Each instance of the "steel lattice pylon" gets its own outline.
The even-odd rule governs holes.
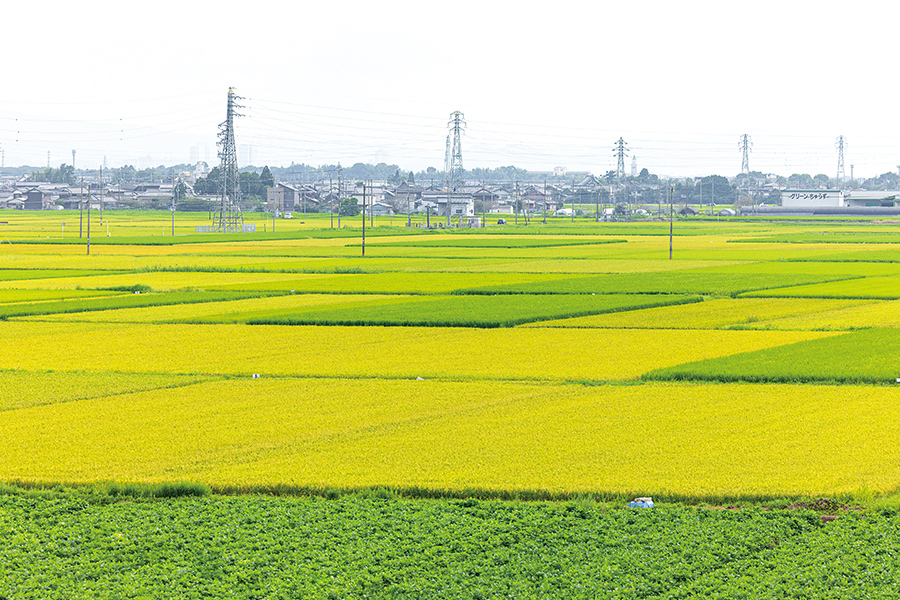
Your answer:
[[[447,181],[447,225],[450,226],[453,202],[453,195],[464,183],[464,174],[461,145],[461,137],[466,125],[463,113],[455,110],[450,116],[448,124],[449,130],[447,152],[445,156],[445,166]]]
[[[743,175],[749,175],[750,171],[749,162],[749,155],[752,145],[749,134],[742,134],[739,144],[739,148],[741,149],[742,157],[742,164],[741,171]]]
[[[843,184],[845,177],[845,172],[844,151],[847,145],[846,138],[841,134],[836,141],[836,147],[838,151],[838,162],[836,178],[839,184]]]
[[[613,153],[617,158],[617,162],[616,177],[617,183],[621,183],[621,181],[625,176],[625,157],[628,149],[627,145],[621,136],[615,144],[613,149]]]
[[[212,231],[224,233],[229,232],[243,232],[243,218],[240,203],[240,186],[236,147],[234,133],[234,117],[241,116],[235,109],[243,108],[236,102],[241,98],[235,94],[233,88],[229,88],[226,120],[219,125],[218,143],[220,163],[219,186],[219,198],[213,219]]]

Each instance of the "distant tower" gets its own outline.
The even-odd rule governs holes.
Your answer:
[[[463,113],[459,111],[454,111],[450,116],[448,124],[449,132],[448,139],[449,159],[448,163],[445,167],[447,176],[448,188],[447,222],[450,223],[452,194],[464,184],[464,173],[462,157],[461,142],[461,137],[466,125]]]
[[[636,156],[634,155],[632,156],[631,169],[631,177],[637,177],[637,163]]]
[[[73,169],[75,167],[75,163],[76,151],[74,148],[71,152],[72,154],[72,165]]]
[[[749,154],[751,150],[752,143],[748,134],[742,134],[739,144],[742,154],[742,162],[741,173],[748,176],[750,172],[749,161]]]
[[[618,183],[625,177],[625,157],[628,147],[621,136],[614,146],[613,152],[617,157],[617,164],[616,177]]]
[[[451,164],[451,138],[449,133],[446,138],[445,157],[444,166],[444,170],[445,174],[450,172]]]
[[[838,162],[836,179],[840,183],[844,181],[845,177],[845,170],[844,151],[847,143],[844,135],[839,135],[836,141],[836,147],[838,151]]]
[[[234,117],[240,116],[235,109],[243,108],[236,102],[241,98],[234,93],[233,88],[229,88],[228,95],[226,120],[219,125],[218,141],[220,162],[219,189],[219,198],[213,218],[212,230],[216,232],[241,232],[243,228],[243,219],[240,204],[240,192],[237,156],[234,134]]]
[[[50,155],[51,157],[51,153],[48,149],[47,156],[47,168],[50,168],[50,164],[51,160]]]

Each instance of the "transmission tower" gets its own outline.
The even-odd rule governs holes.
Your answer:
[[[628,147],[621,136],[614,146],[613,152],[617,157],[617,166],[616,175],[617,183],[621,181],[625,176],[625,157]]]
[[[240,190],[236,148],[234,134],[234,117],[241,116],[235,109],[243,108],[236,101],[242,99],[234,93],[233,88],[229,88],[226,120],[219,125],[218,143],[220,163],[219,186],[219,198],[213,219],[212,232],[241,232],[243,228],[243,219],[240,204]]]
[[[452,196],[464,183],[463,176],[463,166],[461,144],[461,137],[466,125],[463,114],[459,111],[454,111],[450,116],[448,124],[449,131],[448,140],[449,160],[445,166],[447,178],[448,186],[447,224],[450,224]]]
[[[837,181],[841,184],[845,178],[845,172],[844,151],[847,144],[845,137],[841,134],[836,141],[836,147],[838,151]]]
[[[739,144],[742,154],[742,165],[741,170],[742,174],[749,176],[750,171],[749,162],[749,154],[751,150],[752,143],[748,134],[742,134]]]

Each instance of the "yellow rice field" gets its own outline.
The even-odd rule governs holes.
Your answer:
[[[739,299],[715,299],[687,305],[659,307],[641,310],[579,317],[528,324],[520,327],[652,328],[699,329],[715,329],[733,326],[755,324],[803,321],[807,319],[812,322],[825,315],[841,313],[850,309],[865,310],[876,301],[868,300],[812,299],[779,298],[743,298]],[[816,327],[795,327],[787,326],[782,329],[816,329]]]
[[[756,331],[533,329],[517,328],[497,329],[386,327],[358,327],[128,324],[98,323],[55,323],[12,321],[0,323],[0,342],[6,351],[0,357],[0,369],[64,369],[68,370],[239,375],[259,374],[322,377],[434,378],[456,380],[483,379],[616,381],[634,379],[647,371],[683,363],[686,357],[698,360],[835,335],[827,332]]]
[[[197,383],[165,390],[147,390],[7,411],[0,420],[5,460],[0,465],[0,479],[43,481],[149,481],[188,480],[239,486],[287,484],[352,487],[384,485],[449,490],[459,489],[642,492],[700,495],[769,495],[892,490],[900,477],[900,450],[894,442],[900,433],[900,389],[881,387],[660,384],[589,386],[502,382],[407,381],[378,379],[241,378]]]

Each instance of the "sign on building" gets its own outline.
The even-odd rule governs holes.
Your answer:
[[[781,192],[781,202],[783,207],[840,207],[845,206],[844,198],[842,190],[825,190],[819,189],[813,190],[791,189],[786,189]]]

